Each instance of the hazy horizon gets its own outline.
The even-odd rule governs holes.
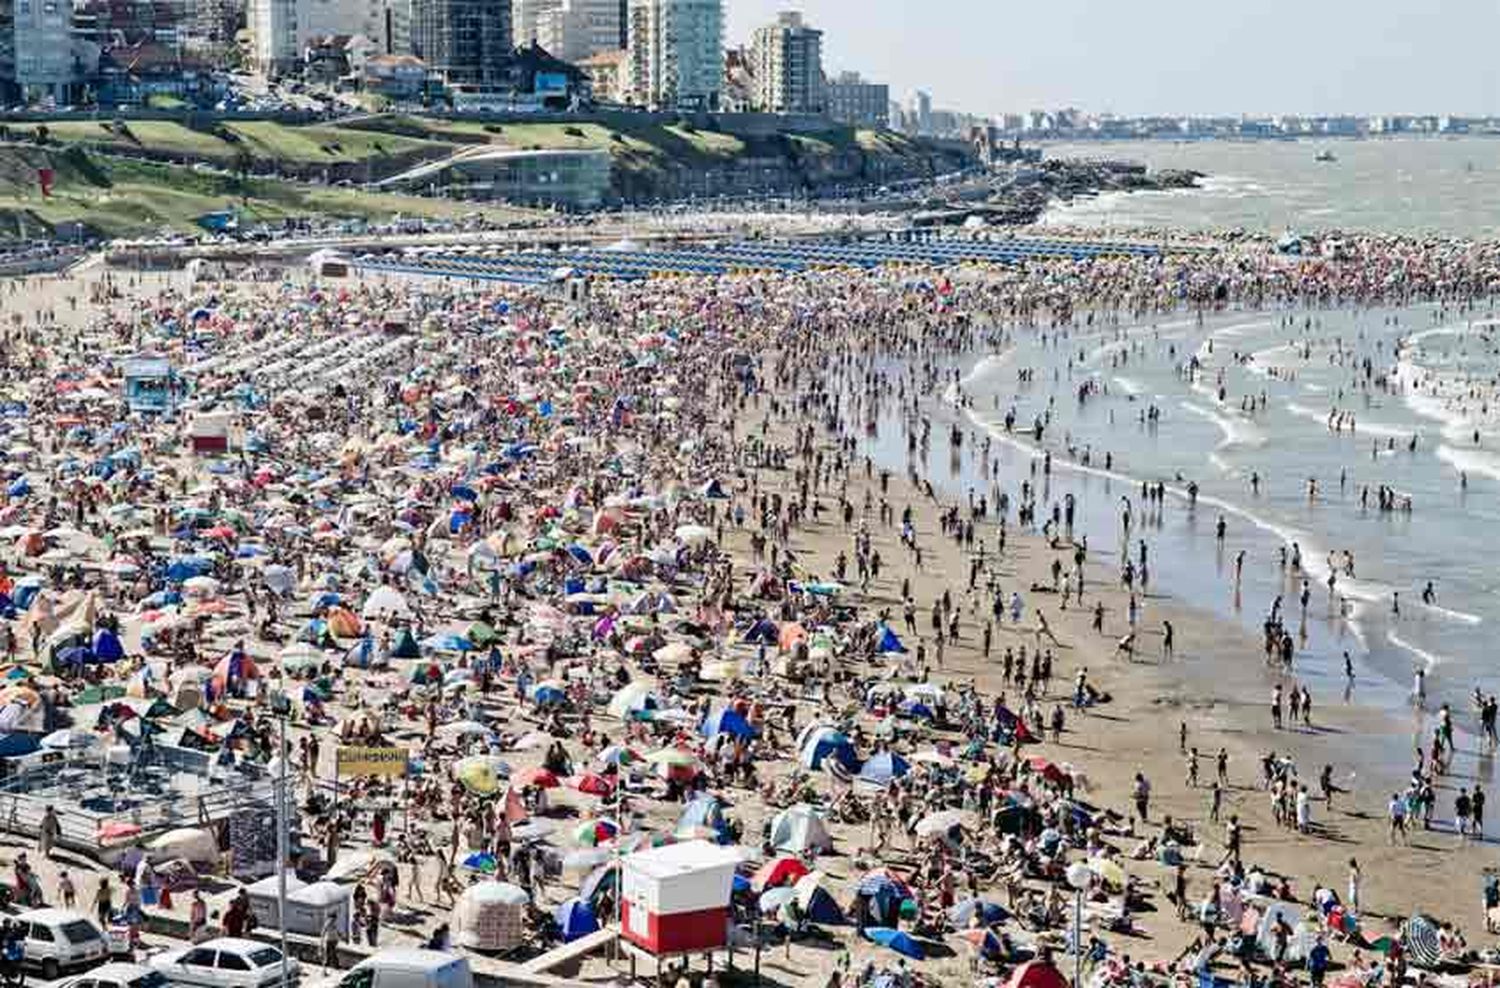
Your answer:
[[[1500,5],[1491,0],[1433,0],[1423,5],[1389,0],[1271,0],[1209,8],[1184,0],[1154,0],[1133,6],[1089,0],[1053,0],[1041,5],[1002,4],[992,0],[800,0],[726,0],[728,45],[747,44],[752,30],[785,10],[801,10],[810,24],[824,31],[824,71],[857,70],[871,80],[890,84],[892,98],[904,103],[913,89],[926,89],[938,107],[988,114],[1066,107],[1131,116],[1277,114],[1322,115],[1399,113],[1500,115],[1500,74],[1490,47],[1500,31]]]

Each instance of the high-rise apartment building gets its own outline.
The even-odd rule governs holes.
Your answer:
[[[597,53],[618,50],[620,31],[618,0],[561,0],[556,6],[541,13],[537,19],[535,41],[552,56],[570,62],[578,62]]]
[[[751,70],[754,81],[754,105],[761,111],[776,113],[822,113],[825,108],[821,57],[822,32],[805,24],[800,13],[784,11],[773,23],[757,29],[751,38]]]
[[[843,124],[862,127],[887,128],[890,124],[889,86],[864,80],[858,72],[844,72],[826,83],[824,88],[827,114],[834,121]]]
[[[672,109],[717,109],[723,78],[723,8],[721,0],[631,0],[628,30],[629,93],[632,102],[649,107]]]
[[[448,84],[490,89],[501,88],[512,53],[511,6],[502,0],[411,0],[411,53],[425,60],[430,68]]]

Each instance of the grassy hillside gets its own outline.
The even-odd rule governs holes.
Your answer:
[[[230,176],[201,173],[177,166],[93,155],[76,148],[56,151],[20,146],[0,146],[0,236],[35,236],[60,223],[79,222],[106,236],[139,236],[168,228],[183,232],[199,231],[193,220],[206,213],[234,207],[250,222],[278,223],[287,218],[328,217],[381,221],[395,216],[449,218],[480,212],[498,223],[525,218],[521,210],[407,196],[365,193],[354,190],[270,180],[239,180]],[[37,185],[37,169],[50,166],[56,175],[53,196],[43,200]]]

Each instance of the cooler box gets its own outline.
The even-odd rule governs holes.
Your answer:
[[[621,904],[621,934],[629,941],[654,954],[713,950],[727,945],[732,883],[740,852],[701,839],[634,853],[624,859]]]

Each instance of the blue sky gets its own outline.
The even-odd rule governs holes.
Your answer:
[[[726,0],[728,43],[746,43],[753,28],[782,10],[796,9],[824,32],[826,70],[859,69],[869,78],[890,83],[893,97],[903,100],[916,87],[929,89],[937,106],[990,113],[1072,105],[1085,110],[1126,114],[1351,113],[1412,112],[1500,115],[1500,0],[1022,0],[801,0]]]

